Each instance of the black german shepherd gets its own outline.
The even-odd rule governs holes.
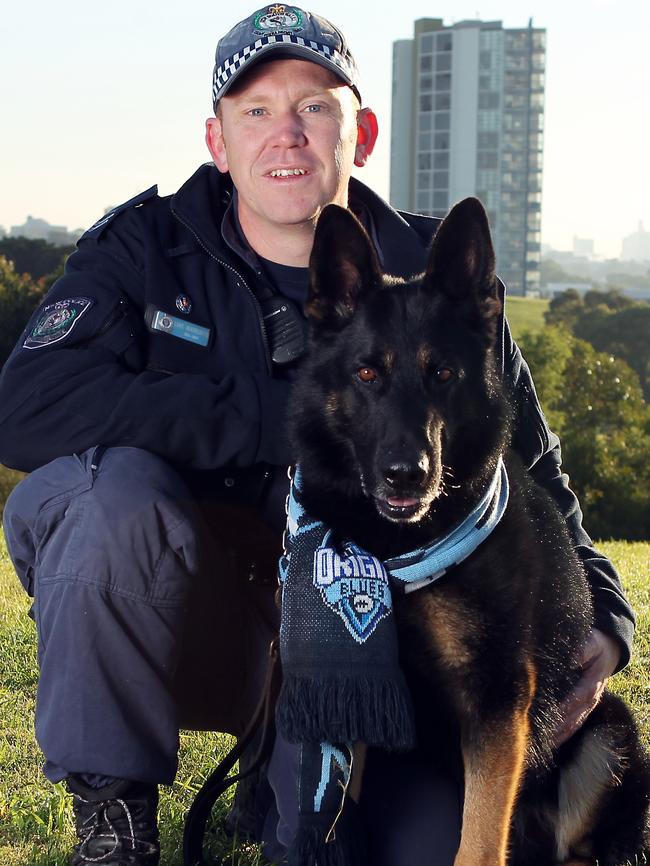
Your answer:
[[[443,702],[462,761],[465,791],[462,838],[455,866],[550,866],[556,864],[613,866],[646,861],[650,768],[628,708],[608,692],[581,730],[559,750],[552,749],[559,705],[576,682],[578,653],[592,627],[592,602],[585,576],[559,512],[546,492],[537,486],[509,448],[513,416],[494,354],[501,303],[487,216],[478,199],[466,199],[451,210],[436,234],[425,274],[408,283],[382,274],[371,241],[351,213],[334,205],[325,209],[318,223],[311,262],[310,347],[295,384],[291,433],[303,480],[303,501],[309,513],[383,560],[426,545],[456,527],[483,495],[503,457],[509,478],[510,496],[506,512],[488,539],[467,559],[434,584],[394,599],[403,665],[414,689],[421,741],[433,731],[434,751],[444,751],[440,729]]]

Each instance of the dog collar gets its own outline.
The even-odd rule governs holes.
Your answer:
[[[391,588],[399,593],[408,594],[424,587],[438,580],[452,568],[468,558],[497,526],[506,509],[509,496],[509,481],[503,460],[500,456],[494,475],[484,495],[471,512],[451,532],[428,545],[387,560],[383,564],[391,579]],[[298,518],[305,511],[294,495],[300,492],[301,486],[300,468],[296,467],[287,503],[287,530],[290,538],[298,534]],[[343,548],[352,547],[352,543],[346,543]],[[316,525],[317,521],[309,524],[306,528]]]

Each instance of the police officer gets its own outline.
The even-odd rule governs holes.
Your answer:
[[[11,495],[3,521],[13,562],[30,596],[38,632],[40,673],[36,709],[36,735],[45,756],[45,775],[53,782],[65,779],[73,794],[79,839],[70,863],[147,866],[158,863],[157,786],[175,779],[179,725],[208,726],[240,734],[259,692],[268,641],[277,625],[272,586],[291,454],[285,439],[285,407],[294,363],[302,351],[302,305],[306,297],[308,264],[317,214],[331,201],[351,208],[366,226],[386,270],[405,277],[423,268],[437,219],[397,213],[350,174],[371,155],[377,134],[376,117],[361,101],[356,65],[342,33],[325,19],[295,7],[274,5],[259,10],[233,28],[217,45],[213,85],[215,115],[206,121],[206,142],[212,157],[172,197],[159,197],[154,187],[106,215],[82,236],[61,277],[28,323],[0,378],[0,460],[30,474]],[[583,677],[567,708],[562,738],[568,736],[596,701],[605,679],[628,660],[634,620],[612,565],[594,549],[581,524],[580,508],[561,471],[558,439],[546,428],[528,371],[503,322],[502,366],[517,409],[516,446],[533,475],[545,485],[562,509],[593,588],[597,624],[585,652]],[[385,783],[372,808],[385,818],[375,864],[423,866],[437,850],[440,863],[452,863],[459,825],[458,795],[441,781],[421,779],[421,768],[378,758],[373,767]],[[279,743],[270,766],[277,802],[265,821],[269,852],[281,852],[295,826],[291,749]],[[416,822],[413,804],[452,818]]]

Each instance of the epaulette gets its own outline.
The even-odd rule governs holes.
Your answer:
[[[116,216],[130,208],[139,206],[149,199],[157,195],[158,189],[156,184],[145,191],[140,193],[134,197],[120,205],[112,209],[91,226],[78,240],[89,238],[97,239],[106,227]]]

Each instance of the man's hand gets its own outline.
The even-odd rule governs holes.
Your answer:
[[[620,648],[614,639],[597,629],[593,629],[583,647],[580,661],[582,669],[581,677],[571,694],[567,697],[560,707],[563,719],[556,732],[555,741],[556,747],[566,741],[577,731],[600,700],[608,679],[614,672],[620,660]]]

